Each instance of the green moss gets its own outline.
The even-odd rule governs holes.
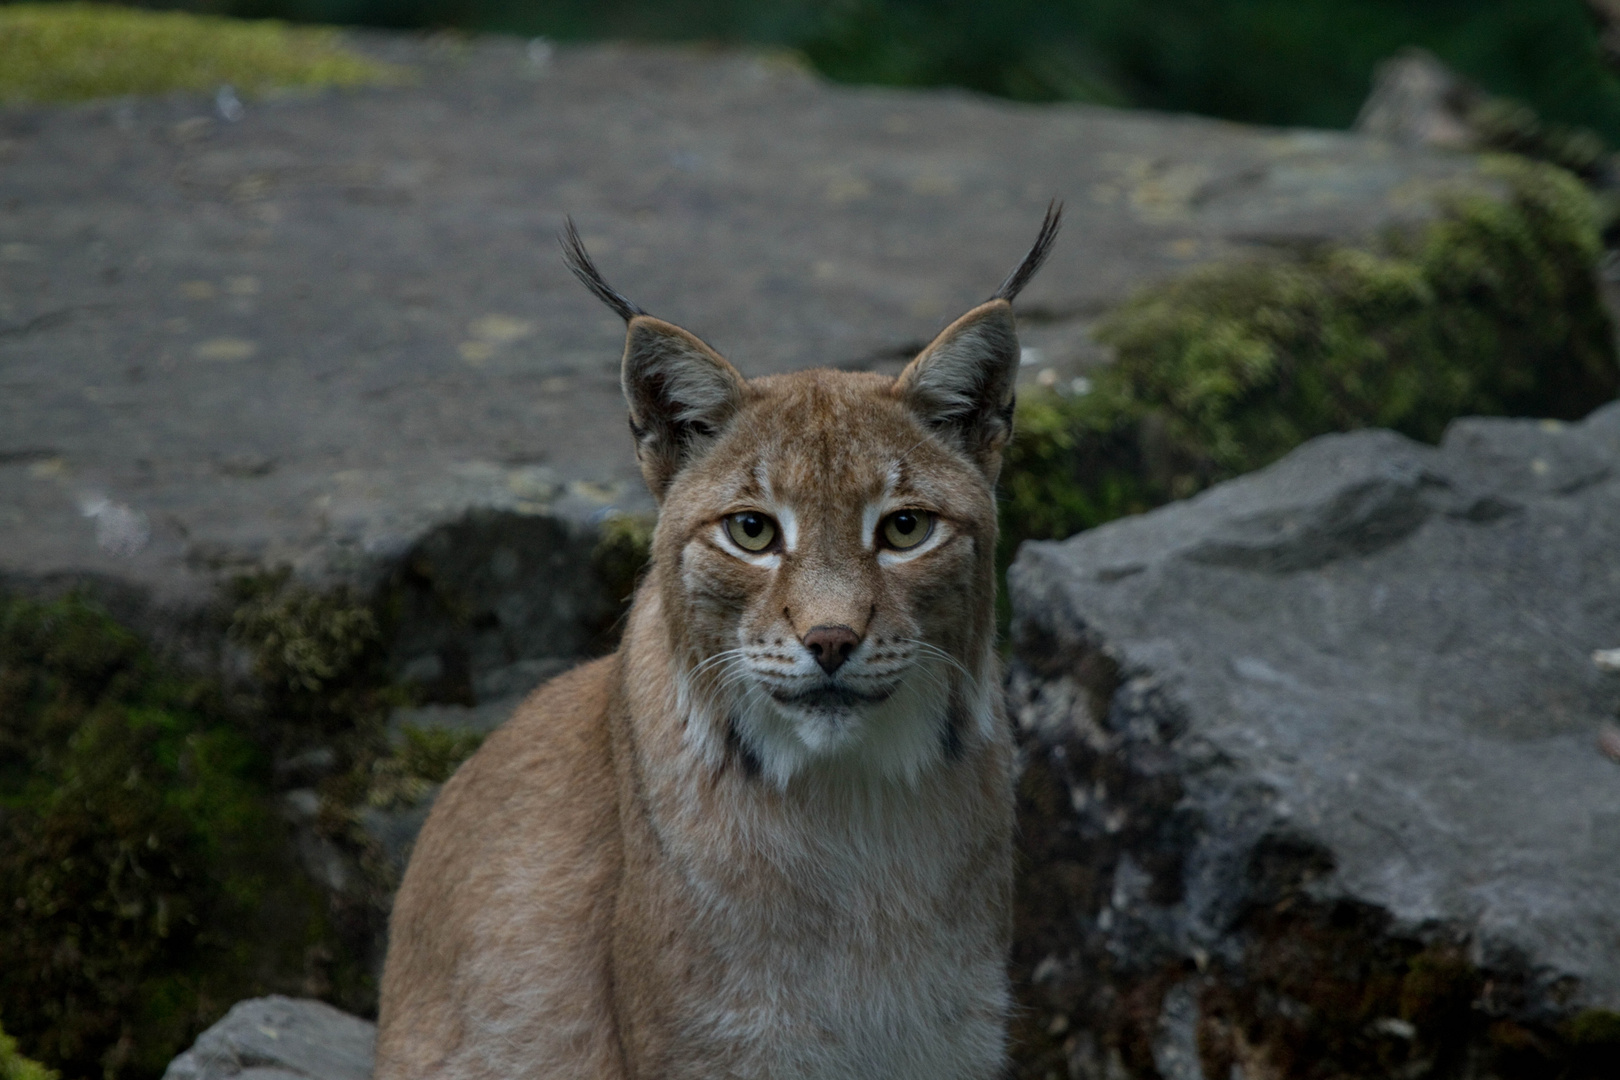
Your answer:
[[[1305,440],[1324,433],[1378,425],[1433,442],[1458,415],[1489,414],[1576,418],[1615,396],[1620,384],[1611,327],[1595,282],[1601,247],[1593,200],[1571,175],[1552,166],[1503,156],[1484,166],[1505,188],[1505,198],[1458,193],[1443,200],[1438,218],[1416,235],[1391,234],[1373,249],[1329,248],[1293,257],[1215,265],[1139,294],[1101,322],[1096,336],[1116,351],[1116,362],[1097,373],[1091,393],[1071,397],[1040,389],[1022,394],[1004,483],[1003,534],[1008,554],[1025,538],[1056,538],[1181,496],[1275,460]]]
[[[144,649],[133,635],[91,604],[72,598],[46,604],[0,597],[0,876],[10,910],[0,926],[0,1015],[29,1054],[75,1077],[155,1077],[190,1039],[240,997],[275,989],[300,991],[308,951],[326,938],[325,914],[319,896],[293,871],[286,831],[271,811],[267,757],[225,714],[217,688],[168,669]]]
[[[58,1080],[59,1074],[23,1056],[17,1049],[15,1040],[9,1036],[0,1027],[0,1080]]]
[[[383,633],[373,607],[346,585],[321,590],[295,580],[287,570],[237,579],[232,586],[236,602],[229,631],[231,638],[251,651],[268,706],[281,718],[305,730],[346,731],[358,719],[374,716],[389,704],[382,664]]]
[[[342,48],[333,30],[289,27],[275,21],[244,21],[171,12],[153,12],[101,5],[71,3],[0,5],[0,101],[66,101],[132,94],[156,94],[184,90],[211,91],[225,83],[250,96],[280,87],[348,86],[399,81],[402,72]]]
[[[1166,500],[1167,492],[1150,476],[1145,464],[1133,405],[1108,387],[1101,393],[1073,399],[1039,388],[1021,390],[1017,404],[1014,440],[1008,448],[999,489],[1002,502],[1002,537],[1012,548],[1026,538],[1058,538],[1127,514],[1144,511]]]

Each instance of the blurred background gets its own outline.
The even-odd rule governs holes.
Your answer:
[[[1350,125],[1368,91],[1375,65],[1404,46],[1421,46],[1492,93],[1522,100],[1549,121],[1589,128],[1612,142],[1620,140],[1620,82],[1609,67],[1596,16],[1618,5],[1606,0],[204,0],[148,6],[248,17],[406,29],[454,29],[580,40],[611,38],[742,43],[798,49],[822,74],[839,81],[918,87],[957,86],[1024,101],[1068,100],[1196,113],[1256,123],[1342,128]]]

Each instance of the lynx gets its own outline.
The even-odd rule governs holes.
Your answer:
[[[423,1078],[993,1078],[1004,1071],[1013,821],[1011,734],[1000,704],[994,638],[995,483],[1010,429],[1018,348],[1011,302],[1047,257],[1062,211],[1054,203],[1031,250],[992,298],[947,326],[897,377],[820,369],[748,380],[692,333],[648,315],[603,281],[570,222],[563,246],[574,274],[628,322],[621,377],[642,474],[661,508],[650,557],[618,651],[543,685],[446,784],[420,836],[395,904],[382,991],[377,1078]]]

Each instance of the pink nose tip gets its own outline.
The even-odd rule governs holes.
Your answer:
[[[850,627],[841,625],[821,625],[813,628],[803,636],[802,643],[812,654],[821,668],[829,675],[835,673],[844,663],[860,643],[860,638]]]

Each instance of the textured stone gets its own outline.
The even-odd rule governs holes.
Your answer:
[[[1573,425],[1487,418],[1455,421],[1437,449],[1379,430],[1319,438],[1274,465],[1191,499],[1056,543],[1025,544],[1010,574],[1017,640],[1012,702],[1031,755],[1023,825],[1033,853],[1020,960],[1045,1008],[1115,1011],[1134,986],[1165,1005],[1153,1059],[1173,1057],[1188,997],[1175,989],[1187,973],[1217,970],[1226,981],[1254,979],[1262,912],[1294,906],[1356,915],[1369,957],[1388,939],[1451,949],[1484,980],[1482,1012],[1531,1023],[1590,1007],[1620,1011],[1620,769],[1599,750],[1599,735],[1620,704],[1620,683],[1591,657],[1620,638],[1620,403]]]
[[[583,569],[593,521],[609,511],[646,509],[615,383],[623,327],[567,275],[554,243],[565,214],[573,214],[609,277],[645,307],[706,335],[751,375],[818,364],[892,370],[948,319],[988,294],[1027,244],[1049,198],[1067,199],[1068,225],[1051,263],[1021,303],[1030,375],[1095,363],[1089,321],[1140,284],[1234,252],[1350,239],[1429,215],[1442,188],[1494,189],[1473,161],[1336,133],[1264,130],[1204,119],[827,85],[780,57],[713,50],[598,46],[531,54],[514,40],[436,41],[378,34],[360,45],[417,69],[413,86],[251,101],[238,121],[220,118],[209,95],[0,111],[0,579],[113,581],[180,609],[207,599],[218,576],[287,563],[309,578],[402,579],[408,616],[395,658],[401,667],[447,651],[467,663],[467,678],[515,660],[577,653],[612,606]]]
[[[220,1021],[205,1031],[191,1048],[170,1063],[163,1080],[369,1080],[373,1067],[375,1025],[316,1001],[272,996],[238,1002]]]

